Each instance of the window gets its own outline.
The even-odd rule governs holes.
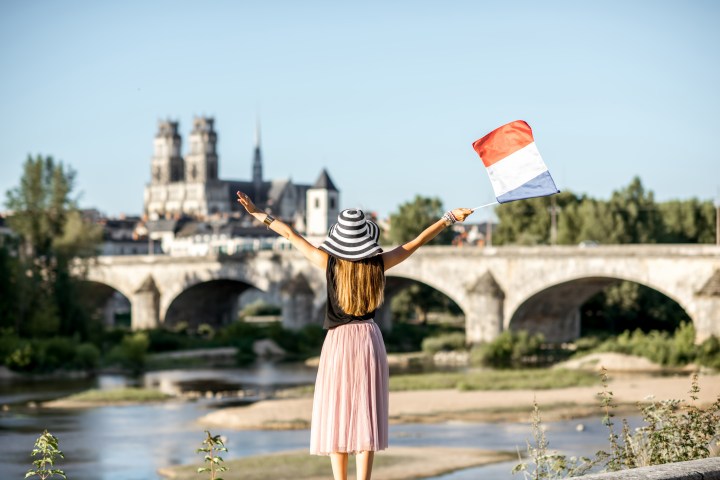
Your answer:
[[[316,198],[315,201],[315,209],[320,208],[320,203],[319,198]]]
[[[335,209],[335,199],[336,198],[332,197],[330,199],[330,209]]]

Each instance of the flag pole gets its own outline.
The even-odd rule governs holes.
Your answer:
[[[479,206],[472,209],[473,213],[476,210],[490,206],[497,204],[499,204],[498,200],[484,205]]]

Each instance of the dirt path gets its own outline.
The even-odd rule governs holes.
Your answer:
[[[455,390],[446,390],[390,392],[390,415],[392,423],[431,422],[450,420],[484,421],[503,420],[527,420],[535,398],[539,403],[544,419],[581,417],[600,412],[597,396],[602,387],[592,386],[547,390],[477,391],[463,392]],[[198,421],[202,426],[241,429],[274,429],[307,428],[311,418],[312,398],[303,398],[262,401],[249,406],[228,408],[201,417]],[[609,387],[618,405],[633,405],[638,402],[647,402],[650,395],[659,400],[675,398],[687,399],[691,384],[689,375],[670,377],[621,377],[610,381]],[[708,405],[720,396],[720,375],[706,375],[700,377],[700,404]]]

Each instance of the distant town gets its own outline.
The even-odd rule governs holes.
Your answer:
[[[300,184],[288,179],[266,179],[263,175],[263,160],[260,128],[256,128],[249,180],[218,179],[219,159],[214,117],[194,117],[188,140],[189,148],[183,152],[179,121],[160,120],[154,139],[150,167],[150,181],[145,185],[143,211],[141,215],[123,215],[111,218],[94,208],[81,209],[83,216],[103,228],[103,239],[98,251],[98,255],[160,255],[183,256],[231,255],[247,251],[292,248],[288,242],[252,219],[235,200],[237,190],[247,192],[259,207],[286,222],[314,243],[320,243],[340,211],[340,191],[324,168],[311,184]],[[478,224],[459,224],[454,227],[454,245],[485,245],[496,225]],[[12,233],[4,220],[13,212],[5,212],[0,215],[0,234]],[[366,212],[374,217],[385,233],[390,229],[390,219],[380,219],[372,212]]]

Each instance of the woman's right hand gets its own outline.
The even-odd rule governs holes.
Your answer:
[[[238,202],[245,208],[247,212],[251,214],[261,212],[252,201],[248,195],[241,191],[237,191]]]

